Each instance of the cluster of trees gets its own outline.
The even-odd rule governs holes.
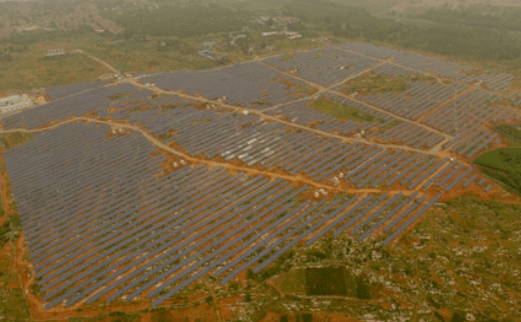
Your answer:
[[[297,16],[307,25],[307,29],[313,28],[317,31],[327,31],[339,36],[364,40],[385,42],[398,45],[406,48],[419,49],[439,54],[456,56],[475,59],[512,60],[521,58],[521,35],[503,32],[499,30],[450,24],[426,25],[409,25],[400,23],[393,20],[376,18],[363,9],[345,6],[338,3],[332,3],[328,5],[312,0],[295,0],[284,5],[283,14]]]
[[[171,39],[167,39],[163,41],[162,40],[158,40],[158,51],[174,51],[183,54],[190,54],[194,52],[195,52],[195,50],[190,44],[186,42],[181,40]]]
[[[13,55],[11,54],[27,51],[27,46],[25,45],[16,45],[8,44],[4,46],[0,45],[0,62],[9,62],[13,60]]]
[[[477,158],[474,162],[481,167],[482,171],[487,175],[501,182],[519,194],[521,194],[521,148],[509,148],[505,149],[500,149],[485,153]]]
[[[212,33],[218,32],[240,30],[248,21],[246,16],[227,8],[215,4],[211,4],[207,6],[196,5],[183,7],[179,7],[171,5],[163,5],[159,9],[151,10],[141,10],[134,12],[126,12],[113,18],[117,23],[125,28],[125,36],[130,37],[134,35],[165,36],[175,36],[181,38],[206,35]]]
[[[505,30],[512,30],[521,31],[521,8],[501,6],[473,5],[468,6],[463,6],[456,9],[453,9],[447,6],[436,8],[432,8],[423,14],[422,14],[417,17],[424,19],[449,24],[459,24],[489,28],[497,28]]]
[[[434,25],[412,25],[400,23],[393,20],[376,18],[364,9],[357,7],[350,7],[339,2],[312,0],[288,0],[284,2],[277,2],[277,10],[272,9],[270,14],[274,16],[279,15],[295,16],[301,19],[287,28],[296,31],[306,36],[314,37],[326,32],[345,38],[394,44],[405,48],[418,49],[443,55],[455,56],[468,59],[506,60],[511,61],[521,59],[521,33],[505,32],[503,28],[521,30],[521,9],[510,8],[506,9],[491,7],[484,11],[477,6],[459,10],[444,8],[432,9],[424,14],[423,18],[441,22]],[[160,51],[178,51],[186,54],[195,50],[187,43],[180,40],[184,38],[195,37],[222,32],[236,31],[247,25],[254,29],[264,28],[250,23],[257,14],[203,1],[161,1],[159,7],[143,5],[131,5],[118,0],[112,3],[105,0],[99,0],[98,6],[101,13],[125,28],[123,39],[134,39],[138,36],[177,37],[180,41],[172,41],[158,46]],[[47,31],[19,34],[4,40],[0,40],[0,45],[8,43],[22,46],[42,41],[80,37],[93,31],[87,26],[82,26],[76,30],[62,31]],[[244,51],[248,49],[250,39],[239,39],[237,43]],[[0,60],[8,62],[12,54],[0,53]],[[116,10],[104,10],[111,8]]]
[[[0,39],[0,45],[5,45],[20,46],[25,48],[29,45],[40,42],[49,41],[64,40],[78,38],[82,37],[86,35],[90,35],[93,33],[91,28],[85,25],[73,30],[64,30],[42,31],[38,31],[23,33],[15,34],[8,38]]]

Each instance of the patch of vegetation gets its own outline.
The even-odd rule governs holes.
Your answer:
[[[286,53],[288,54],[284,54],[280,59],[280,61],[285,62],[290,60],[296,57],[295,55],[291,53]]]
[[[164,110],[174,109],[180,106],[179,104],[175,103],[176,104],[163,105],[162,104],[161,109]]]
[[[505,149],[499,149],[483,154],[476,159],[474,163],[480,166],[483,172],[487,175],[501,182],[519,194],[521,194],[521,148],[509,148]]]
[[[301,316],[301,321],[304,322],[312,322],[313,320],[313,315],[310,313],[302,313]]]
[[[23,293],[19,287],[19,281],[16,273],[12,271],[12,261],[11,252],[7,251],[2,255],[0,255],[0,291],[0,321],[27,321],[30,317]],[[10,216],[9,221],[0,226],[0,249],[2,249],[9,240],[16,241],[19,236],[20,228],[17,228],[17,223],[16,216]]]
[[[150,10],[146,9],[142,10],[128,9],[120,15],[115,15],[107,16],[125,28],[124,36],[128,38],[134,35],[163,36],[175,36],[181,38],[206,35],[211,33],[224,32],[239,30],[248,22],[247,17],[243,14],[216,4],[180,6],[164,3],[161,8]],[[197,23],[194,23],[194,19],[197,19]]]
[[[116,311],[117,312],[112,312],[107,315],[112,318],[114,318],[110,321],[117,322],[117,321],[124,322],[136,322],[140,320],[140,316],[135,314],[129,314],[124,312]]]
[[[158,39],[158,51],[161,52],[177,52],[183,54],[190,54],[196,52],[196,50],[189,42],[177,39],[166,39],[164,40]]]
[[[306,295],[307,289],[306,291],[307,279],[307,275],[305,269],[295,269],[288,272],[280,275],[275,278],[274,283],[276,283],[281,291],[285,293],[300,294]]]
[[[120,94],[115,94],[109,97],[109,100],[117,100],[122,98],[126,98],[132,95],[132,93],[118,93]]]
[[[11,226],[9,221],[5,222],[0,227],[0,249],[2,249],[5,244],[10,241]]]
[[[155,322],[164,322],[171,321],[172,316],[170,314],[167,310],[163,308],[158,308],[160,309],[155,309],[153,313],[152,314],[152,321]]]
[[[503,30],[512,30],[521,31],[521,21],[519,18],[521,15],[521,8],[509,6],[510,7],[483,5],[474,5],[461,6],[455,9],[448,7],[439,7],[431,8],[423,14],[418,16],[419,18],[449,24],[459,24],[489,28],[497,28]]]
[[[158,136],[160,140],[165,140],[170,138],[177,134],[177,132],[173,131],[169,131],[171,132],[167,132],[159,134],[159,136]]]
[[[0,148],[3,148],[7,150],[15,147],[19,145],[27,142],[31,140],[32,139],[32,135],[30,133],[14,132],[13,133],[9,133],[0,135]]]
[[[298,93],[295,94],[299,94],[312,95],[317,92],[317,89],[309,85],[302,85],[292,81],[286,78],[278,77],[274,79],[274,82],[278,82],[283,84],[285,85],[287,90],[294,90]]]
[[[20,288],[13,288],[8,291],[6,297],[2,298],[3,302],[0,306],[4,309],[1,315],[8,318],[5,321],[28,321],[29,317],[27,307],[23,293]]]
[[[113,66],[121,72],[133,72],[142,71],[149,72],[161,70],[198,69],[214,67],[221,64],[213,62],[197,54],[196,48],[202,40],[196,37],[181,40],[171,37],[127,37],[123,35],[113,36],[101,36],[95,33],[89,28],[82,28],[65,32],[48,31],[31,33],[17,34],[7,39],[0,39],[0,59],[6,60],[0,63],[0,79],[2,79],[2,91],[28,89],[66,85],[73,83],[94,81],[104,74],[113,73],[108,68],[80,53],[54,57],[49,59],[44,56],[49,48],[62,48],[67,52],[80,49],[99,58]]]
[[[254,105],[263,106],[269,105],[269,102],[267,100],[263,99],[258,101],[257,101],[253,103]]]
[[[346,273],[344,267],[330,267],[324,268],[306,268],[306,282],[307,280],[306,289],[308,295],[331,295],[344,296],[348,295],[348,289]]]
[[[342,91],[347,95],[356,93],[361,94],[373,94],[394,92],[395,93],[403,93],[411,88],[410,83],[416,81],[433,80],[433,78],[429,78],[423,75],[419,74],[399,76],[394,76],[372,72],[365,76],[349,81]]]
[[[301,34],[308,34],[326,31],[336,36],[369,41],[382,42],[407,48],[421,50],[443,55],[454,56],[467,59],[478,59],[512,61],[519,69],[519,61],[515,61],[521,58],[521,35],[508,33],[503,31],[471,26],[462,26],[449,23],[422,25],[410,25],[398,22],[391,19],[378,19],[362,8],[350,7],[339,2],[330,2],[307,0],[294,0],[285,4],[282,11],[283,15],[290,15],[299,17],[305,23]]]
[[[201,119],[194,119],[191,123],[195,125],[195,124],[202,123],[208,123],[212,121],[212,119],[208,117],[207,118]]]
[[[36,283],[31,286],[32,292],[35,296],[37,296],[41,294],[41,290],[39,284]]]
[[[367,300],[372,298],[370,292],[369,286],[365,281],[364,279],[360,277],[356,277],[356,297],[360,299],[364,299]]]
[[[362,299],[372,299],[369,287],[363,277],[351,274],[344,266],[330,266],[328,267],[319,267],[297,268],[277,276],[274,280],[280,290],[285,293],[306,295],[311,296],[344,296]],[[327,256],[315,256],[311,254],[316,252],[307,253],[308,261],[313,262],[326,260]]]
[[[48,49],[60,47],[69,52],[78,48],[83,48],[95,37],[99,37],[89,28],[81,28],[76,30],[66,31],[47,31],[15,34],[9,38],[0,39],[0,57],[2,52],[9,53],[0,65],[0,79],[2,79],[2,91],[50,87],[80,82],[97,80],[100,75],[110,72],[106,67],[81,54],[68,54],[63,56],[49,57],[44,56]],[[21,50],[12,50],[16,48]]]
[[[465,322],[467,320],[464,312],[455,312],[452,317],[450,321],[451,322]]]
[[[87,320],[87,318],[79,317],[72,317],[67,319],[67,322],[83,322]]]
[[[347,104],[342,103],[328,97],[324,96],[320,96],[318,99],[310,101],[309,106],[314,109],[321,112],[336,118],[341,119],[349,120],[357,122],[378,122],[382,123],[384,121],[372,115],[360,110],[353,107]]]

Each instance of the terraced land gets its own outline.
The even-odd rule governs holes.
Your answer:
[[[208,71],[166,72],[109,82],[77,84],[47,90],[52,102],[2,119],[3,133],[32,133],[28,141],[3,153],[45,310],[78,308],[95,303],[139,300],[157,307],[208,274],[225,284],[251,272],[260,273],[298,245],[311,247],[327,236],[352,238],[356,242],[378,243],[391,247],[438,204],[468,193],[486,199],[502,196],[502,188],[482,175],[470,161],[478,155],[506,144],[492,129],[496,123],[513,124],[521,119],[519,93],[511,88],[511,74],[474,74],[469,68],[434,58],[361,43],[353,43],[272,57]]]

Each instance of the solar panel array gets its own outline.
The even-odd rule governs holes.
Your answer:
[[[332,230],[335,237],[357,226],[357,232],[364,233],[359,221],[368,228],[385,214],[391,219],[394,215],[388,213],[401,200],[403,195],[371,195],[360,199],[355,196],[346,201],[341,198],[317,201],[298,201],[296,197],[309,190],[307,186],[295,187],[281,179],[271,180],[261,176],[251,177],[241,173],[233,175],[221,168],[208,169],[204,166],[184,166],[173,172],[158,176],[163,156],[152,157],[153,148],[137,132],[108,138],[103,134],[109,130],[108,126],[68,124],[47,132],[36,133],[31,141],[8,151],[5,156],[31,256],[47,309],[65,302],[67,307],[82,301],[92,303],[100,299],[110,302],[123,296],[129,300],[145,294],[157,305],[210,271],[214,271],[225,282],[251,266],[257,272],[300,241],[309,240],[308,245]]]
[[[448,85],[444,85],[434,81],[427,80],[425,81],[414,81],[407,84],[410,88],[400,93],[389,92],[387,93],[367,94],[367,95],[362,94],[356,95],[357,99],[370,103],[392,113],[412,120],[416,120],[434,110],[439,105],[452,97],[457,93],[465,89],[468,86],[455,83]]]
[[[136,112],[138,114],[143,113],[163,121],[165,127],[153,131],[157,134],[175,130],[175,134],[163,140],[165,143],[174,142],[192,155],[201,155],[209,159],[221,157],[226,161],[237,160],[242,161],[245,166],[259,167],[271,170],[282,170],[292,175],[300,174],[307,176],[316,181],[329,180],[349,174],[348,182],[355,187],[383,187],[395,184],[413,188],[421,184],[420,175],[426,173],[433,173],[439,164],[434,162],[434,157],[427,158],[432,162],[426,166],[421,154],[410,152],[400,152],[390,153],[384,149],[368,144],[356,143],[348,144],[337,139],[329,138],[325,139],[308,132],[288,131],[287,127],[277,123],[264,122],[255,116],[224,112],[218,113],[211,110],[200,110],[188,107],[161,112],[154,111]],[[412,173],[416,175],[405,181],[399,178]],[[149,125],[142,117],[138,117],[142,124]],[[157,117],[158,113],[164,113],[164,117]]]
[[[452,62],[446,61],[436,58],[423,55],[408,51],[401,51],[381,46],[377,46],[367,43],[348,43],[339,45],[339,47],[375,58],[384,59],[392,58],[392,62],[411,68],[416,69],[444,77],[455,79],[468,84],[473,83],[480,80],[493,90],[502,91],[510,90],[514,77],[512,74],[504,73],[477,73],[475,69]]]
[[[304,78],[320,84],[324,86],[330,86],[360,73],[379,64],[379,62],[373,59],[351,54],[333,47],[329,47],[303,52],[298,52],[270,57],[264,61],[286,71],[297,70],[297,75]]]
[[[386,143],[405,144],[417,149],[426,148],[431,148],[442,141],[443,141],[444,137],[436,132],[431,131],[413,123],[397,122],[394,126],[388,127],[366,134],[364,137],[368,139],[373,139],[377,142]]]
[[[384,127],[394,121],[394,118],[347,99],[342,98],[335,95],[329,94],[328,97],[343,104],[345,104],[362,112],[373,116],[380,121],[369,122],[344,120],[339,120],[335,117],[329,116],[310,107],[312,99],[285,104],[273,109],[268,109],[264,112],[269,115],[282,115],[293,123],[311,126],[317,129],[328,132],[337,132],[341,134],[347,135],[363,131],[367,131],[372,128],[379,127]]]
[[[151,95],[151,92],[144,90],[139,90],[129,84],[104,87],[98,87],[92,90],[82,92],[76,95],[68,96],[60,100],[54,101],[38,107],[2,119],[3,125],[7,128],[13,128],[20,127],[33,128],[55,121],[59,121],[74,116],[78,116],[95,113],[100,117],[105,117],[109,116],[108,108],[119,106],[125,102],[125,107],[130,108],[142,105],[144,100]]]
[[[193,95],[201,95],[209,99],[214,99],[226,97],[226,104],[239,105],[252,108],[261,108],[290,101],[305,95],[304,90],[307,84],[289,77],[270,68],[254,62],[233,65],[213,70],[199,71],[186,71],[157,73],[142,79],[142,81],[155,84],[161,88],[171,90],[181,90]]]
[[[147,90],[139,90],[131,85],[99,86],[82,84],[48,90],[59,100],[2,119],[5,128],[27,127],[32,128],[80,115],[95,115],[142,126],[168,144],[200,159],[212,159],[352,189],[381,189],[381,193],[310,199],[311,188],[292,184],[284,180],[229,172],[225,168],[184,165],[165,175],[162,166],[167,160],[138,132],[108,137],[110,126],[76,123],[61,125],[49,131],[34,133],[31,141],[6,151],[5,158],[31,257],[47,308],[86,302],[149,298],[157,306],[210,272],[226,283],[248,269],[258,272],[280,258],[296,244],[311,245],[328,236],[351,235],[359,241],[372,237],[388,245],[421,218],[445,193],[468,188],[474,184],[489,192],[493,187],[470,167],[458,161],[403,149],[343,140],[300,130],[250,114],[231,112],[171,95],[157,96]],[[356,134],[370,141],[405,144],[417,148],[432,148],[445,138],[440,134],[329,91],[320,94],[377,118],[370,122],[335,119],[309,107],[310,98],[302,90],[307,85],[260,63],[246,63],[209,71],[161,73],[145,76],[145,80],[166,89],[180,90],[210,98],[227,96],[226,102],[261,109],[267,114],[324,131],[349,136]],[[498,142],[498,137],[482,125],[490,121],[510,121],[520,116],[511,107],[498,106],[499,96],[476,88],[455,100],[454,105],[438,109],[439,104],[468,87],[460,84],[444,85],[421,81],[411,83],[411,89],[401,94],[362,96],[357,97],[393,114],[415,120],[455,137],[443,147],[462,156],[471,157]],[[265,62],[285,70],[297,70],[299,76],[329,86],[377,65],[374,71],[396,76],[416,74],[412,70],[334,48],[269,58]],[[402,52],[395,61],[428,71],[439,67],[442,75],[453,75],[463,69],[458,65]],[[384,58],[397,52],[349,43],[346,48]],[[514,106],[521,97],[512,94],[507,97]],[[499,76],[488,82],[502,86]]]
[[[496,94],[486,92],[479,89],[475,89],[470,92],[456,99],[454,103],[449,106],[444,111],[440,110],[433,114],[425,123],[440,130],[455,136],[454,140],[445,144],[444,148],[468,158],[472,158],[495,143],[499,143],[498,135],[482,126],[488,122],[496,123],[499,122],[510,122],[521,119],[516,108],[496,104],[499,98]]]
[[[104,86],[107,82],[105,81],[96,81],[98,82],[79,83],[49,88],[46,89],[46,91],[49,96],[51,100],[55,100],[80,93],[81,92],[99,87]]]

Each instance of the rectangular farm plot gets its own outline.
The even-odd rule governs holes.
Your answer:
[[[321,296],[335,295],[340,296],[353,295],[356,290],[356,283],[352,276],[347,274],[344,267],[315,268],[311,267],[305,269],[306,275],[306,282],[307,294],[312,296],[317,295]]]

